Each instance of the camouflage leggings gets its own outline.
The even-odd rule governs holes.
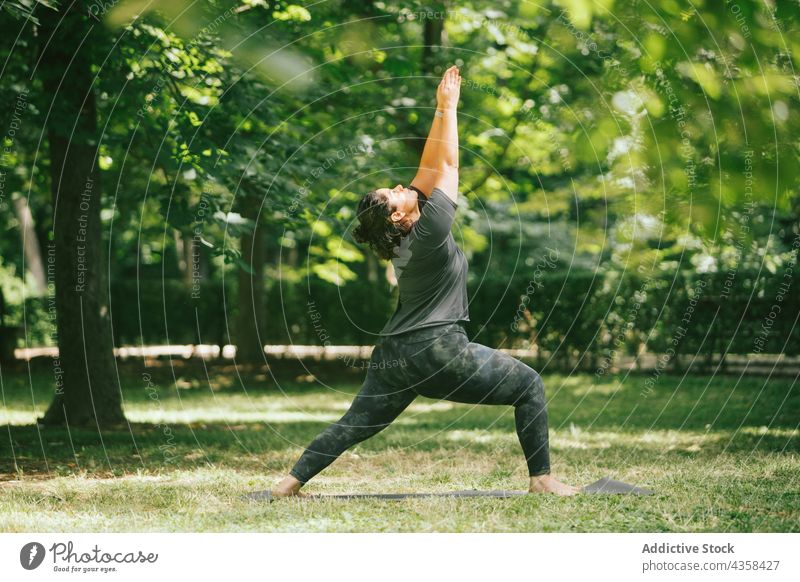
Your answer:
[[[292,476],[304,483],[320,472],[350,447],[378,433],[394,421],[418,395],[455,402],[514,406],[516,429],[531,476],[550,473],[548,423],[543,382],[537,372],[518,360],[497,350],[469,341],[464,328],[459,322],[415,330],[394,336],[381,337],[372,354],[364,382],[349,409],[340,420],[330,425],[311,442],[291,471]]]

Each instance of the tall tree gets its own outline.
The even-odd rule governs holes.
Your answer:
[[[243,216],[255,223],[252,231],[243,233],[241,237],[241,249],[243,261],[239,268],[238,294],[239,310],[236,341],[237,345],[237,361],[247,364],[258,364],[264,361],[262,329],[265,306],[264,297],[264,272],[265,252],[264,239],[265,227],[257,224],[260,212],[259,200],[251,196],[244,195],[243,206]]]
[[[124,421],[119,387],[116,380],[104,280],[106,269],[103,253],[101,223],[102,190],[98,166],[99,137],[92,66],[97,53],[95,43],[104,30],[93,23],[83,3],[63,4],[58,11],[45,10],[40,13],[40,60],[36,73],[41,80],[43,89],[42,110],[47,112],[46,127],[50,156],[50,174],[54,213],[53,240],[55,247],[55,296],[60,366],[64,376],[57,383],[56,395],[41,421],[45,424],[89,425],[99,428]]]

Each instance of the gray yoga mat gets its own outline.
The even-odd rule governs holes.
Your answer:
[[[603,477],[597,481],[582,488],[582,492],[589,494],[620,494],[643,495],[652,495],[655,493],[651,490],[642,488],[619,481],[614,480],[609,477]]]
[[[432,493],[401,493],[379,494],[334,494],[310,495],[295,498],[304,500],[327,499],[348,500],[365,499],[398,500],[420,498],[458,497],[473,497],[506,498],[527,495],[528,491],[491,490],[487,491],[475,490]],[[641,488],[622,482],[613,480],[608,477],[603,477],[597,481],[582,488],[582,492],[588,494],[612,494],[653,495],[653,491]],[[273,501],[271,491],[265,490],[246,494],[242,498],[254,501]]]

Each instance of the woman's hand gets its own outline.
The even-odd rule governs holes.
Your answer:
[[[440,188],[451,200],[456,201],[458,185],[459,147],[457,125],[457,108],[460,95],[461,78],[457,67],[452,66],[445,72],[437,90],[437,107],[423,151],[418,171],[411,185],[421,190],[426,196],[430,196],[434,188]]]
[[[446,70],[440,83],[437,90],[437,101],[439,109],[456,109],[459,101],[461,78],[458,68],[454,65]]]

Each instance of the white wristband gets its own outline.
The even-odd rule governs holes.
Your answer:
[[[435,116],[440,118],[444,116],[443,112],[438,110],[435,111]]]

